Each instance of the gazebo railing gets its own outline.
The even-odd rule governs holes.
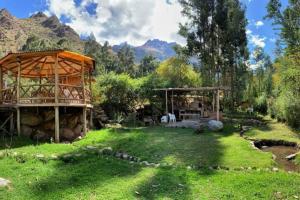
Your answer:
[[[16,103],[17,99],[17,97],[16,86],[11,86],[13,87],[7,87],[9,88],[2,89],[2,94],[1,94],[2,103],[11,104],[12,104]]]
[[[20,86],[20,92],[19,103],[24,104],[36,104],[51,103],[55,103],[55,84],[32,84],[28,85],[24,85]],[[87,104],[91,103],[91,91],[85,87],[85,91],[82,86],[63,84],[58,84],[58,103]],[[15,85],[13,87],[2,89],[2,103],[7,104],[13,104],[17,103],[17,90]],[[83,95],[83,90],[85,92]]]

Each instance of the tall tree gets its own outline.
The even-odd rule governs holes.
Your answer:
[[[245,15],[245,10],[241,5],[239,0],[179,0],[183,7],[182,14],[188,18],[188,23],[180,25],[180,34],[187,39],[187,43],[186,52],[191,56],[198,56],[201,66],[201,72],[203,76],[203,84],[208,85],[214,85],[225,84],[231,87],[231,105],[240,100],[240,91],[244,89],[245,86],[243,76],[246,72],[246,67],[245,62],[248,58],[246,29],[247,21]]]

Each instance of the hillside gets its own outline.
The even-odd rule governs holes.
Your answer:
[[[140,46],[133,46],[127,43],[126,42],[119,45],[115,45],[113,46],[113,50],[116,52],[121,49],[124,45],[128,45],[129,46],[133,49],[135,57],[136,62],[138,62],[144,57],[147,55],[152,55],[158,59],[160,61],[162,61],[166,59],[176,55],[176,53],[173,48],[177,45],[175,42],[169,43],[165,41],[163,41],[156,39],[152,39],[154,40],[149,40],[144,44]]]
[[[28,18],[21,19],[17,18],[9,13],[6,9],[0,9],[0,53],[4,54],[10,51],[14,52],[20,49],[25,43],[27,39],[31,36],[37,36],[40,38],[54,42],[57,42],[63,39],[67,39],[72,45],[74,51],[83,51],[84,41],[81,40],[79,35],[69,26],[62,24],[56,16],[47,17],[46,15],[41,12],[35,14]]]

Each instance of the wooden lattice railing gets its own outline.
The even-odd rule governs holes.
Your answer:
[[[34,84],[30,85],[24,85],[20,86],[20,92],[19,103],[24,104],[36,104],[51,103],[55,103],[55,84]],[[91,93],[89,89],[85,89],[85,93],[83,95],[83,87],[79,86],[63,84],[59,84],[58,89],[58,103],[86,104],[91,103]],[[9,103],[13,104],[17,103],[17,93],[16,86],[8,88],[2,90],[2,103]]]
[[[17,99],[16,88],[16,86],[14,86],[12,87],[6,88],[2,90],[2,98],[1,98],[3,103],[12,104],[16,103]]]

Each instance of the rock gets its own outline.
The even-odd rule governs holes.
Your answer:
[[[267,146],[261,146],[261,149],[265,149],[269,147]]]
[[[220,131],[222,130],[224,126],[222,122],[221,121],[211,120],[208,122],[208,128],[212,131]]]
[[[65,139],[70,141],[74,139],[75,137],[75,135],[73,131],[71,130],[73,129],[67,128],[63,128],[60,133],[61,137]]]
[[[34,140],[43,141],[50,139],[49,138],[49,137],[44,131],[38,130],[37,130],[34,135],[33,138]]]
[[[55,117],[55,111],[54,110],[50,110],[48,111],[44,111],[43,113],[44,119],[44,121],[50,121],[54,119]]]
[[[113,149],[110,147],[106,147],[100,150],[104,155],[111,155],[113,153]]]
[[[251,129],[253,127],[249,126],[242,126],[242,130],[245,132]]]
[[[115,155],[115,157],[119,158],[123,158],[122,157],[123,154],[120,152],[116,152]]]
[[[22,125],[35,126],[39,125],[42,121],[42,118],[40,116],[30,113],[22,113],[21,116],[21,123]]]
[[[128,154],[124,153],[122,156],[123,159],[127,160],[129,158]]]
[[[54,160],[58,159],[58,156],[54,155],[51,155],[50,158]]]
[[[82,136],[78,136],[74,141],[75,142],[76,141],[80,141],[82,138]]]
[[[83,126],[81,124],[77,124],[73,130],[74,134],[77,136],[81,136]]]
[[[204,126],[203,125],[199,125],[199,126],[196,130],[195,128],[195,133],[198,134],[200,134],[204,132]]]
[[[79,119],[78,115],[74,115],[70,116],[67,120],[67,126],[71,129],[75,128],[75,127],[78,123]]]
[[[30,137],[33,132],[33,129],[30,127],[26,125],[22,125],[21,127],[21,131],[22,135],[27,136],[25,137]]]
[[[279,171],[279,169],[275,167],[272,169],[272,171],[277,172]]]
[[[39,159],[42,159],[46,157],[42,154],[37,154],[35,157]]]
[[[3,178],[0,178],[0,187],[7,187],[12,183],[10,181]]]
[[[48,121],[43,123],[43,127],[45,130],[49,130],[54,131],[55,129],[55,122],[53,121]]]
[[[287,160],[292,160],[296,158],[297,154],[297,153],[293,154],[292,154],[285,157]]]
[[[96,150],[98,148],[94,146],[86,146],[86,149],[89,150]]]

